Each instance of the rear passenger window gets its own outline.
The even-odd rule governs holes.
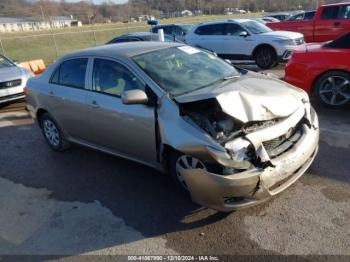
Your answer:
[[[121,96],[122,92],[125,91],[137,89],[145,90],[145,85],[132,73],[126,68],[122,65],[116,62],[108,60],[94,58],[93,75],[93,84],[94,90],[98,92],[116,96]]]
[[[199,35],[224,35],[225,33],[225,24],[212,24],[210,25],[205,25],[201,26],[196,29],[195,33]]]
[[[78,59],[73,59],[63,62],[55,72],[52,77],[50,82],[55,84],[72,87],[77,88],[84,89],[85,85],[85,79],[86,71],[88,60],[87,58],[80,58]]]

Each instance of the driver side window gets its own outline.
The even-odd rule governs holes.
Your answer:
[[[93,74],[93,89],[98,92],[116,96],[121,96],[122,92],[136,89],[145,90],[144,84],[132,73],[128,69],[122,65],[114,61],[103,59],[94,59]]]

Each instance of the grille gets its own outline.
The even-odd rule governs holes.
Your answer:
[[[279,156],[290,149],[296,142],[298,142],[302,135],[302,130],[301,125],[300,123],[297,127],[288,134],[268,141],[263,142],[263,145],[266,151],[271,159],[275,158]]]
[[[297,45],[301,45],[304,44],[304,38],[299,38],[295,40]]]
[[[0,102],[1,102],[14,99],[17,98],[23,97],[24,95],[24,93],[18,93],[20,94],[16,94],[3,97],[0,97]]]
[[[13,80],[4,82],[0,82],[0,89],[4,89],[14,87],[20,86],[22,84],[22,80],[20,79],[15,79],[17,80]]]

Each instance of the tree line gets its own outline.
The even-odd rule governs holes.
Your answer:
[[[266,11],[267,12],[292,10],[303,9],[314,9],[318,4],[339,2],[340,0],[336,1],[332,0],[130,0],[124,4],[117,4],[110,0],[104,1],[101,5],[96,5],[90,0],[71,3],[64,0],[59,1],[41,0],[0,0],[0,17],[41,17],[44,19],[54,16],[71,16],[81,21],[86,24],[121,21],[127,21],[131,18],[135,18],[141,15],[152,15],[157,17],[164,16],[173,16],[183,10],[195,11],[199,10],[204,14],[223,14],[227,8],[235,8],[247,10],[254,12]]]

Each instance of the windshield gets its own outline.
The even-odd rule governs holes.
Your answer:
[[[323,45],[324,48],[344,49],[350,49],[350,33],[348,33],[335,40],[331,41],[328,42]]]
[[[143,54],[133,57],[133,60],[168,94],[175,96],[191,92],[214,84],[221,81],[225,81],[233,77],[238,77],[239,75],[235,68],[221,59],[211,54],[194,48],[189,46],[178,46],[159,50]]]
[[[0,68],[5,68],[14,66],[14,64],[9,60],[3,56],[0,55]]]
[[[266,26],[258,22],[254,21],[245,21],[247,22],[242,22],[242,25],[246,27],[251,33],[255,34],[259,34],[271,32],[272,30]]]

